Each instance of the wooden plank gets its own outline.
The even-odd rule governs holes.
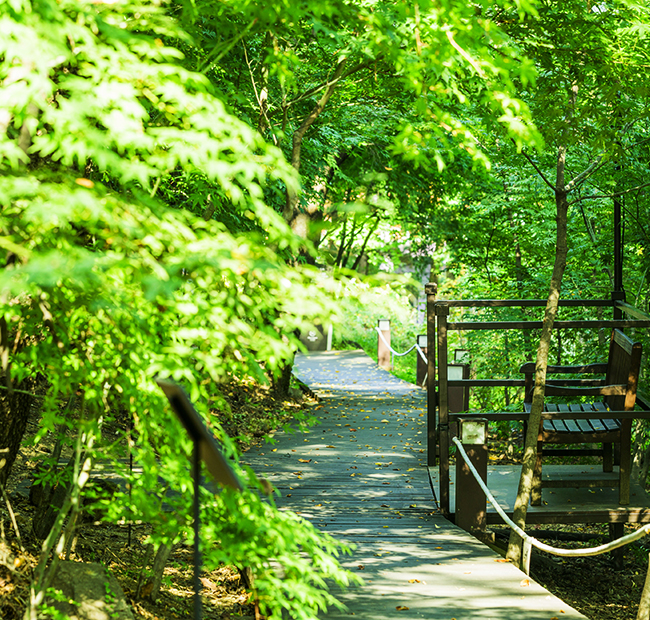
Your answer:
[[[495,321],[479,322],[481,321],[469,322],[465,321],[463,322],[448,322],[447,327],[450,331],[495,330],[510,330],[515,329],[522,330],[541,329],[542,325],[542,321]],[[645,328],[650,327],[650,320],[585,320],[581,321],[554,321],[554,329],[587,329],[610,328]]]
[[[568,374],[605,374],[607,367],[607,363],[598,362],[600,363],[595,363],[579,365],[547,365],[547,375],[559,373]],[[520,370],[521,373],[534,373],[536,362],[527,362],[521,365]]]
[[[472,300],[437,300],[436,305],[458,308],[461,307],[475,307],[479,308],[486,307],[545,307],[548,300],[536,299],[474,299]],[[592,300],[584,299],[566,299],[558,301],[561,307],[613,307],[613,301],[609,299],[596,299]]]
[[[527,524],[628,522],[629,523],[650,523],[650,498],[640,485],[632,483],[630,494],[630,506],[619,505],[618,490],[612,480],[618,477],[618,473],[606,474],[598,470],[600,466],[570,465],[546,465],[544,474],[547,479],[577,477],[578,480],[596,476],[608,481],[609,487],[561,488],[544,488],[542,497],[543,501],[541,506],[528,506]],[[520,466],[514,465],[488,466],[488,486],[504,511],[511,517],[516,497],[520,471]],[[487,524],[503,524],[503,521],[488,502]],[[452,504],[452,514],[456,508]],[[434,477],[434,486],[438,481]]]
[[[494,379],[488,380],[466,379],[457,379],[455,380],[448,380],[447,383],[449,387],[521,387],[525,386],[525,380],[521,379]]]
[[[518,421],[527,420],[529,416],[529,412],[480,412],[473,412],[456,414],[452,413],[449,414],[449,422],[456,422],[461,418],[471,418],[473,417],[486,419],[490,421]]]
[[[650,316],[642,311],[627,303],[616,299],[615,303],[615,307],[621,309],[627,314],[637,319],[644,320],[650,320]]]
[[[572,480],[565,480],[559,479],[542,481],[543,488],[591,488],[614,487],[619,487],[619,481],[618,473],[615,478],[590,478],[582,482],[578,483]]]

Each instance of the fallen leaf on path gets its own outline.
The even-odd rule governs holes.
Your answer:
[[[409,607],[401,605],[400,605],[396,607],[396,610],[400,611],[409,610]]]
[[[298,458],[299,462],[303,463],[307,463],[311,462],[312,459],[299,459]]]
[[[529,587],[530,585],[530,581],[527,579],[523,579],[520,583],[520,587]]]
[[[365,566],[364,568],[364,565],[358,565],[358,569],[360,570],[364,570]]]
[[[496,562],[503,563],[507,563],[512,562],[510,561],[512,560],[503,558],[499,558],[494,560]]]

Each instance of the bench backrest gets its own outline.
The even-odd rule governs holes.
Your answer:
[[[634,342],[619,329],[614,329],[611,337],[606,376],[606,385],[626,385],[626,391],[624,395],[606,396],[605,401],[611,410],[632,410],[635,405],[642,351],[642,346],[640,342]]]

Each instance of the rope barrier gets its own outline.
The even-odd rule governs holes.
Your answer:
[[[511,520],[495,499],[485,484],[474,466],[471,462],[458,438],[454,436],[452,440],[479,485],[492,505],[507,525],[512,529],[528,544],[554,555],[565,557],[585,557],[597,555],[619,548],[643,537],[650,532],[650,524],[645,525],[637,531],[605,544],[595,547],[584,549],[564,549],[556,548],[541,542],[529,535]]]
[[[427,359],[422,350],[417,343],[410,347],[407,351],[400,353],[394,350],[391,346],[386,340],[381,330],[376,326],[375,329],[384,343],[393,355],[400,357],[406,355],[416,348],[424,362],[427,362]]]

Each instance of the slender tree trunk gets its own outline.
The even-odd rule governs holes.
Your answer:
[[[567,124],[558,150],[554,193],[556,206],[556,246],[555,259],[543,322],[541,335],[536,357],[535,384],[525,440],[524,454],[517,496],[513,512],[513,520],[521,529],[525,528],[527,510],[533,486],[533,476],[537,455],[537,444],[543,409],[547,369],[550,344],[554,323],[557,315],[562,281],[566,265],[568,251],[567,238],[567,220],[568,204],[567,195],[571,187],[566,182],[566,167],[567,139],[577,94],[577,85],[573,85],[571,94],[570,105],[567,115]],[[521,566],[523,541],[519,535],[511,531],[507,553],[507,557],[517,566]]]
[[[295,170],[299,173],[301,162],[301,151],[303,138],[307,131],[316,120],[323,110],[330,99],[342,74],[346,63],[344,58],[338,64],[330,82],[316,105],[303,120],[300,126],[293,134],[292,142],[291,163]],[[289,223],[296,234],[306,239],[308,234],[309,215],[297,212],[298,194],[296,188],[287,186],[286,201],[283,213],[284,219]]]
[[[514,508],[513,521],[523,529],[525,526],[527,509],[532,489],[534,468],[537,455],[537,443],[544,402],[544,395],[549,351],[554,322],[557,314],[562,280],[566,265],[567,253],[567,210],[568,204],[565,192],[556,190],[557,223],[555,263],[543,321],[542,332],[536,356],[536,370],[531,412],[529,416],[522,467],[517,497]],[[513,531],[510,537],[507,557],[519,567],[521,561],[522,539]],[[558,159],[563,161],[565,153],[564,149],[560,149],[560,155]]]
[[[649,565],[639,605],[638,612],[636,620],[650,620],[650,562]]]
[[[31,378],[26,378],[15,385],[11,370],[11,359],[21,345],[20,333],[12,334],[4,316],[0,320],[0,457],[0,485],[5,485],[18,452],[25,432],[31,409],[33,398],[30,394],[34,389],[35,381]]]
[[[375,222],[372,226],[370,230],[366,236],[363,242],[362,246],[356,259],[352,267],[353,271],[357,269],[361,261],[366,249],[368,243],[370,239],[376,230],[379,224],[379,220],[378,216]]]

